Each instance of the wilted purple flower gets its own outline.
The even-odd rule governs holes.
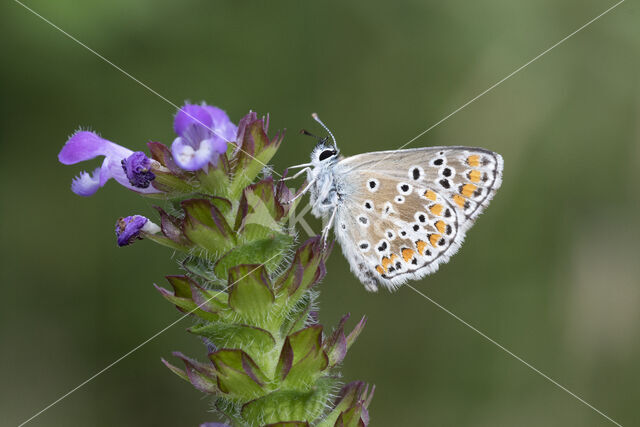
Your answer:
[[[226,113],[217,107],[206,105],[185,104],[176,114],[174,122],[174,131],[178,136],[172,143],[171,150],[175,161],[180,168],[190,171],[206,168],[209,163],[216,165],[220,154],[226,153],[227,143],[236,139],[237,126],[231,122]]]
[[[109,180],[113,178],[123,186],[140,193],[156,193],[160,191],[150,186],[142,187],[134,185],[123,167],[123,161],[129,158],[134,152],[124,147],[102,138],[92,131],[78,131],[66,143],[58,155],[59,161],[66,165],[74,164],[101,156],[105,157],[101,167],[97,168],[92,174],[83,171],[72,182],[72,191],[81,196],[89,196],[93,194]],[[130,171],[135,172],[136,168],[143,163],[138,156],[136,162],[131,162],[133,167]],[[134,172],[132,176],[137,177]],[[150,178],[147,173],[146,178]]]
[[[155,177],[155,174],[151,170],[151,160],[143,152],[139,151],[132,154],[121,162],[122,167],[131,185],[137,188],[147,188]]]
[[[154,234],[160,231],[160,227],[149,220],[145,217],[140,215],[134,215],[121,218],[116,222],[115,230],[117,238],[117,242],[119,246],[125,246],[130,244],[143,232]]]

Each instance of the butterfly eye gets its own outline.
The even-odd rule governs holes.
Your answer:
[[[322,151],[319,157],[319,160],[322,161],[335,155],[337,151],[333,150],[325,150],[323,151]]]

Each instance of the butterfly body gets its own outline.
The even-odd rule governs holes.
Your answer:
[[[434,147],[366,153],[350,157],[341,157],[338,148],[321,140],[312,153],[306,172],[313,216],[325,219],[324,236],[332,227],[352,270],[368,291],[376,291],[380,285],[393,290],[409,280],[419,279],[435,271],[458,251],[468,230],[499,188],[502,179],[503,161],[501,155],[485,149],[469,147]]]

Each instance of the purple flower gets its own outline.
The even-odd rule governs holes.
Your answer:
[[[143,232],[154,234],[160,231],[160,227],[149,220],[145,217],[140,215],[134,215],[121,218],[116,222],[115,230],[117,238],[118,245],[122,247],[130,244],[139,237],[140,233]]]
[[[133,151],[100,137],[96,133],[87,131],[78,131],[66,143],[58,155],[59,161],[66,165],[74,164],[101,156],[105,157],[101,167],[95,169],[91,175],[84,171],[72,181],[72,191],[81,196],[91,196],[110,179],[114,178],[120,184],[139,193],[156,193],[161,192],[148,184],[144,187],[135,184],[144,184],[145,179],[150,180],[153,174],[149,171],[151,160],[147,158],[148,164],[143,161],[136,152],[135,158],[127,162],[128,158],[134,155]],[[123,161],[130,166],[128,171]]]
[[[206,168],[210,163],[216,165],[220,155],[226,152],[228,142],[235,140],[237,130],[237,126],[232,123],[224,111],[216,107],[203,104],[202,105],[186,104],[179,110],[174,119],[174,131],[178,136],[173,142],[171,148],[172,154],[177,165],[184,170],[193,171]]]
[[[151,160],[143,152],[139,151],[134,153],[125,159],[122,159],[121,164],[124,171],[131,185],[138,188],[147,188],[155,177],[155,174],[151,170]]]

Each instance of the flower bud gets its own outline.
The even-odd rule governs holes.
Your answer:
[[[121,218],[116,222],[115,230],[117,238],[117,242],[119,246],[125,246],[130,244],[137,239],[141,239],[140,234],[143,233],[155,234],[160,231],[160,227],[149,220],[145,217],[140,215],[134,215]]]

